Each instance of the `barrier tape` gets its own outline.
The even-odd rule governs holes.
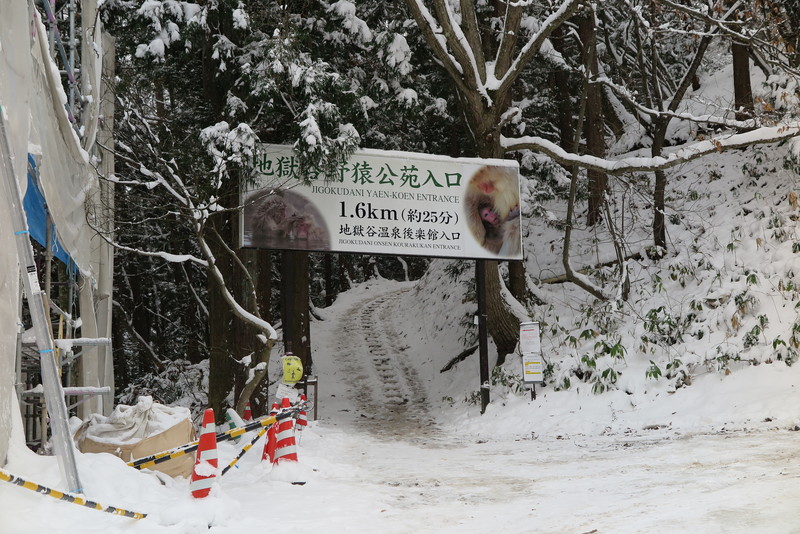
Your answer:
[[[221,476],[225,475],[250,449],[268,430],[268,425],[260,429],[256,436],[254,436],[250,442],[246,444],[238,454],[222,471],[220,475]]]
[[[111,506],[104,506],[96,502],[88,500],[80,496],[61,492],[26,480],[6,472],[0,468],[0,480],[2,480],[35,492],[41,494],[63,501],[112,514],[140,520],[148,515]]]
[[[302,407],[298,406],[284,412],[280,412],[274,416],[266,416],[246,424],[245,426],[232,429],[216,434],[217,442],[226,441],[237,438],[250,431],[270,426],[280,420],[290,417],[294,417]],[[155,454],[128,462],[128,465],[137,469],[143,469],[179,457],[197,450],[199,443],[199,438],[198,440]]]

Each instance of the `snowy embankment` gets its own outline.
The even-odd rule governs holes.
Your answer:
[[[479,414],[476,405],[467,403],[465,397],[479,388],[478,354],[473,354],[450,371],[441,374],[440,369],[463,348],[463,331],[456,326],[460,318],[470,314],[470,305],[460,303],[460,295],[438,293],[428,287],[418,286],[402,295],[404,309],[416,301],[418,313],[398,318],[408,330],[413,322],[418,325],[418,335],[404,335],[402,339],[412,345],[410,352],[418,355],[415,361],[421,366],[418,374],[424,377],[430,401],[445,424],[452,422],[452,429],[487,438],[518,438],[641,433],[650,433],[656,430],[672,431],[672,435],[747,430],[800,430],[800,364],[790,366],[768,354],[758,361],[730,362],[728,370],[704,367],[696,367],[690,384],[676,388],[674,380],[645,376],[650,363],[648,356],[629,352],[620,368],[616,387],[598,394],[593,391],[592,384],[573,379],[570,389],[555,389],[552,384],[536,387],[536,400],[531,398],[529,385],[520,392],[496,383],[491,389],[492,401],[484,415]],[[547,360],[558,362],[564,366],[577,362],[575,351],[560,347],[545,335],[542,340]],[[509,374],[521,374],[521,356],[512,353],[504,366]]]
[[[653,239],[640,230],[649,220],[652,207],[636,189],[648,185],[631,182],[615,192],[625,197],[629,229],[624,241],[631,287],[629,299],[602,303],[569,283],[538,283],[537,295],[543,302],[529,307],[530,319],[541,322],[543,355],[549,364],[547,387],[538,386],[535,402],[520,383],[521,357],[511,353],[493,381],[490,406],[482,418],[475,406],[466,402],[479,388],[477,352],[443,374],[439,371],[462,350],[475,344],[476,327],[470,327],[476,306],[469,296],[474,263],[435,262],[424,279],[402,296],[401,309],[415,311],[395,317],[395,328],[412,347],[432,405],[460,430],[483,436],[539,437],[636,433],[662,429],[683,433],[712,433],[727,430],[789,430],[800,426],[800,364],[795,364],[800,348],[800,321],[796,310],[800,297],[800,205],[793,171],[784,168],[785,147],[758,147],[686,165],[671,176],[667,212],[669,251],[660,261],[647,258],[647,246]],[[532,280],[557,279],[561,272],[562,232],[532,218],[526,229],[526,268]],[[607,228],[576,229],[572,255],[575,266],[593,266],[614,258]],[[613,265],[594,269],[597,278],[613,289],[617,275]],[[490,341],[490,365],[495,352]]]

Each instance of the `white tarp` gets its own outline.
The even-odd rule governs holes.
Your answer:
[[[93,169],[89,164],[89,155],[80,147],[80,142],[70,122],[64,106],[67,100],[57,67],[49,56],[46,30],[37,15],[35,30],[35,41],[30,53],[33,59],[31,98],[30,152],[38,151],[41,156],[40,175],[43,192],[57,229],[60,241],[70,253],[82,273],[92,274],[90,242],[93,232],[86,222],[85,201],[91,187],[96,186],[97,179]]]
[[[96,414],[87,419],[75,434],[75,440],[81,452],[104,452],[116,455],[126,462],[161,452],[194,441],[195,433],[189,409],[182,407],[169,407],[153,401],[152,397],[142,395],[135,406],[117,405],[108,417]],[[191,473],[194,462],[193,455],[189,454],[162,463],[149,468],[174,476],[188,477]]]
[[[28,105],[31,63],[30,48],[30,29],[28,7],[26,2],[0,2],[0,104],[7,120],[6,125],[9,132],[14,132],[10,140],[14,169],[22,191],[27,186]],[[5,464],[8,448],[8,438],[11,434],[12,410],[17,404],[12,402],[15,378],[14,367],[16,351],[17,317],[19,297],[19,272],[15,250],[15,237],[11,231],[12,223],[8,213],[0,209],[0,264],[0,315],[0,465]]]

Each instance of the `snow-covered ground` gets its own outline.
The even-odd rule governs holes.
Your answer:
[[[456,402],[452,408],[430,394],[439,379],[412,362],[425,362],[432,348],[424,333],[413,337],[399,328],[409,322],[392,320],[415,294],[414,284],[373,280],[341,296],[313,325],[316,372],[319,376],[319,417],[300,438],[298,463],[273,467],[260,461],[260,442],[235,468],[217,482],[209,499],[192,500],[186,479],[164,479],[126,467],[118,458],[103,454],[78,454],[77,461],[87,499],[148,514],[144,520],[132,520],[72,505],[6,483],[0,484],[0,532],[100,533],[295,532],[364,533],[474,532],[541,533],[783,533],[800,532],[800,458],[797,407],[800,403],[800,366],[787,367],[781,362],[731,374],[708,374],[689,387],[639,396],[635,406],[624,392],[596,395],[540,388],[535,402],[526,395],[497,398],[482,417],[475,406]],[[55,458],[35,456],[14,439],[7,471],[46,486],[62,488]],[[222,465],[239,451],[230,441],[219,444]],[[478,382],[475,359],[460,364],[472,368]]]
[[[275,466],[260,463],[261,442],[215,485],[208,499],[192,500],[188,481],[134,471],[112,455],[77,454],[77,463],[87,499],[149,515],[139,521],[81,508],[0,481],[0,533],[191,533],[296,532],[355,533],[487,532],[560,534],[695,533],[800,533],[800,363],[800,324],[798,320],[800,216],[796,178],[785,147],[758,147],[696,160],[670,172],[667,220],[668,255],[656,261],[648,258],[651,186],[641,175],[611,180],[631,285],[630,299],[600,303],[573,285],[536,283],[562,274],[563,231],[527,214],[523,222],[527,271],[542,302],[527,311],[542,324],[542,350],[551,366],[548,387],[538,387],[535,401],[519,387],[520,355],[511,354],[491,390],[492,402],[483,416],[469,399],[479,389],[478,357],[474,354],[444,373],[439,370],[472,343],[474,304],[468,295],[473,263],[434,262],[420,282],[368,281],[339,296],[333,306],[314,311],[320,319],[312,322],[313,373],[319,377],[318,418],[301,436],[298,463]],[[14,435],[6,471],[39,484],[64,490],[55,458],[34,455]],[[576,267],[597,266],[615,258],[607,230],[602,226],[574,229],[570,258]],[[616,270],[598,267],[592,280],[613,293]],[[540,206],[552,222],[565,218],[562,200]],[[239,452],[232,442],[219,444],[222,466]],[[279,353],[270,363],[270,377],[279,377]],[[730,87],[729,77],[716,85]]]

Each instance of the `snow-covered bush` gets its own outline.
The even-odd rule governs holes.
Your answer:
[[[183,406],[190,409],[194,419],[207,408],[208,402],[206,396],[208,376],[208,361],[206,360],[198,364],[193,364],[186,359],[168,360],[165,369],[161,372],[148,373],[139,375],[130,382],[124,391],[118,393],[116,402],[120,404],[135,404],[140,396],[150,396],[162,404],[173,406]]]

